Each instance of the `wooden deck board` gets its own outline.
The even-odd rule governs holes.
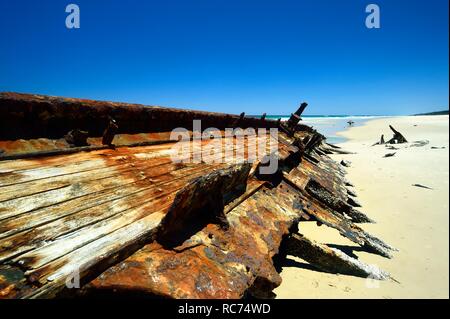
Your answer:
[[[175,194],[191,180],[234,162],[231,158],[225,163],[221,163],[224,154],[203,154],[201,163],[174,164],[170,157],[172,144],[119,148],[115,150],[101,150],[84,153],[64,155],[42,159],[27,159],[0,162],[0,262],[7,262],[20,267],[31,285],[36,285],[30,297],[57,291],[65,285],[62,279],[70,269],[87,267],[85,271],[90,272],[89,267],[101,261],[107,263],[112,262],[113,256],[127,249],[127,244],[132,245],[141,239],[150,236],[173,201]],[[255,135],[244,139],[244,147],[260,141]],[[224,151],[235,151],[240,145],[226,144]],[[200,154],[193,146],[188,156]],[[244,152],[245,158],[256,155]]]

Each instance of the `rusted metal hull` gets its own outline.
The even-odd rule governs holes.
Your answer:
[[[303,220],[314,220],[336,229],[343,235],[371,251],[390,258],[393,248],[367,233],[353,223],[371,221],[363,213],[356,211],[349,195],[344,169],[327,156],[334,149],[325,144],[321,135],[307,127],[298,124],[299,114],[286,126],[273,121],[220,114],[105,102],[0,93],[0,118],[3,124],[0,134],[0,212],[0,298],[42,298],[136,293],[169,298],[241,298],[249,295],[260,298],[271,297],[271,291],[282,282],[274,264],[274,257],[280,254],[282,244]],[[213,161],[190,163],[175,163],[170,159],[175,141],[170,140],[169,130],[178,127],[192,129],[192,119],[201,119],[203,125],[223,129],[230,125],[245,127],[280,127],[278,134],[278,157],[280,166],[276,173],[263,177],[257,174],[259,163],[245,164],[255,154],[245,153],[244,162],[226,158],[225,154],[208,155]],[[120,125],[114,148],[102,145],[102,133],[108,117],[113,115]],[[83,129],[89,132],[89,147],[75,147],[62,140],[68,129]],[[80,279],[82,289],[71,289],[67,282],[75,272]],[[244,145],[263,142],[261,136],[247,136]],[[197,151],[190,140],[186,142],[194,158]],[[234,140],[222,132],[222,142]],[[325,247],[319,247],[322,253],[335,253]],[[232,150],[237,151],[237,144],[229,143]],[[312,244],[301,247],[318,248]]]

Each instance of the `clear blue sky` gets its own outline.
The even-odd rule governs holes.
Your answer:
[[[303,99],[311,104],[305,114],[405,114],[448,109],[449,46],[448,37],[448,0],[291,0],[181,0],[173,1],[113,0],[0,0],[0,91],[13,91],[130,102],[236,113],[244,111],[248,114],[289,114]],[[79,4],[81,11],[81,29],[71,31],[65,27],[65,6],[70,3]],[[372,2],[381,7],[381,29],[366,29],[365,24],[365,6]]]

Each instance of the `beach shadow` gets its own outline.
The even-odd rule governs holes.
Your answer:
[[[282,265],[280,265],[284,268],[285,267],[292,267],[304,269],[319,272],[326,272],[322,270],[317,268],[310,264],[305,262],[300,262],[293,259],[287,258],[286,259]]]
[[[339,274],[336,272],[328,271],[320,269],[306,262],[302,262],[298,261],[288,258],[286,258],[284,262],[281,266],[282,268],[287,267],[293,267],[297,268],[304,269],[320,273],[337,274]]]
[[[354,273],[352,272],[340,272],[330,271],[322,269],[317,268],[314,266],[310,264],[305,262],[301,262],[288,258],[287,257],[282,267],[293,267],[301,269],[304,269],[320,273],[339,275],[349,276],[362,278],[366,278],[366,275]]]
[[[337,249],[343,252],[347,255],[353,258],[358,259],[358,256],[354,254],[355,251],[360,252],[369,252],[365,248],[358,246],[341,245],[335,244],[327,244],[328,247]]]

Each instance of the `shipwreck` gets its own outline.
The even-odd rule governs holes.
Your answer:
[[[0,92],[0,298],[30,298],[126,296],[173,298],[268,298],[281,282],[277,264],[288,254],[298,256],[320,270],[384,280],[390,278],[386,272],[326,245],[312,241],[301,234],[301,222],[312,221],[333,229],[368,251],[390,258],[395,249],[357,225],[373,221],[360,210],[350,183],[345,177],[345,167],[331,159],[329,154],[346,152],[338,147],[327,143],[325,137],[310,127],[301,124],[301,116],[308,104],[303,103],[287,122],[267,118],[204,112],[142,105]],[[183,142],[195,158],[193,126],[194,120],[201,120],[203,126],[217,128],[221,133],[220,138],[232,152],[239,151],[235,136],[226,135],[226,128],[263,129],[268,136],[276,130],[276,150],[261,160],[249,161],[251,154],[244,151],[242,160],[207,160],[174,162],[170,155],[174,144],[181,142],[170,137],[173,130],[182,127],[189,133],[189,140]],[[260,173],[272,156],[278,161],[277,169],[269,174]],[[247,134],[243,139],[246,146],[267,136]],[[208,155],[223,158],[223,154]]]

